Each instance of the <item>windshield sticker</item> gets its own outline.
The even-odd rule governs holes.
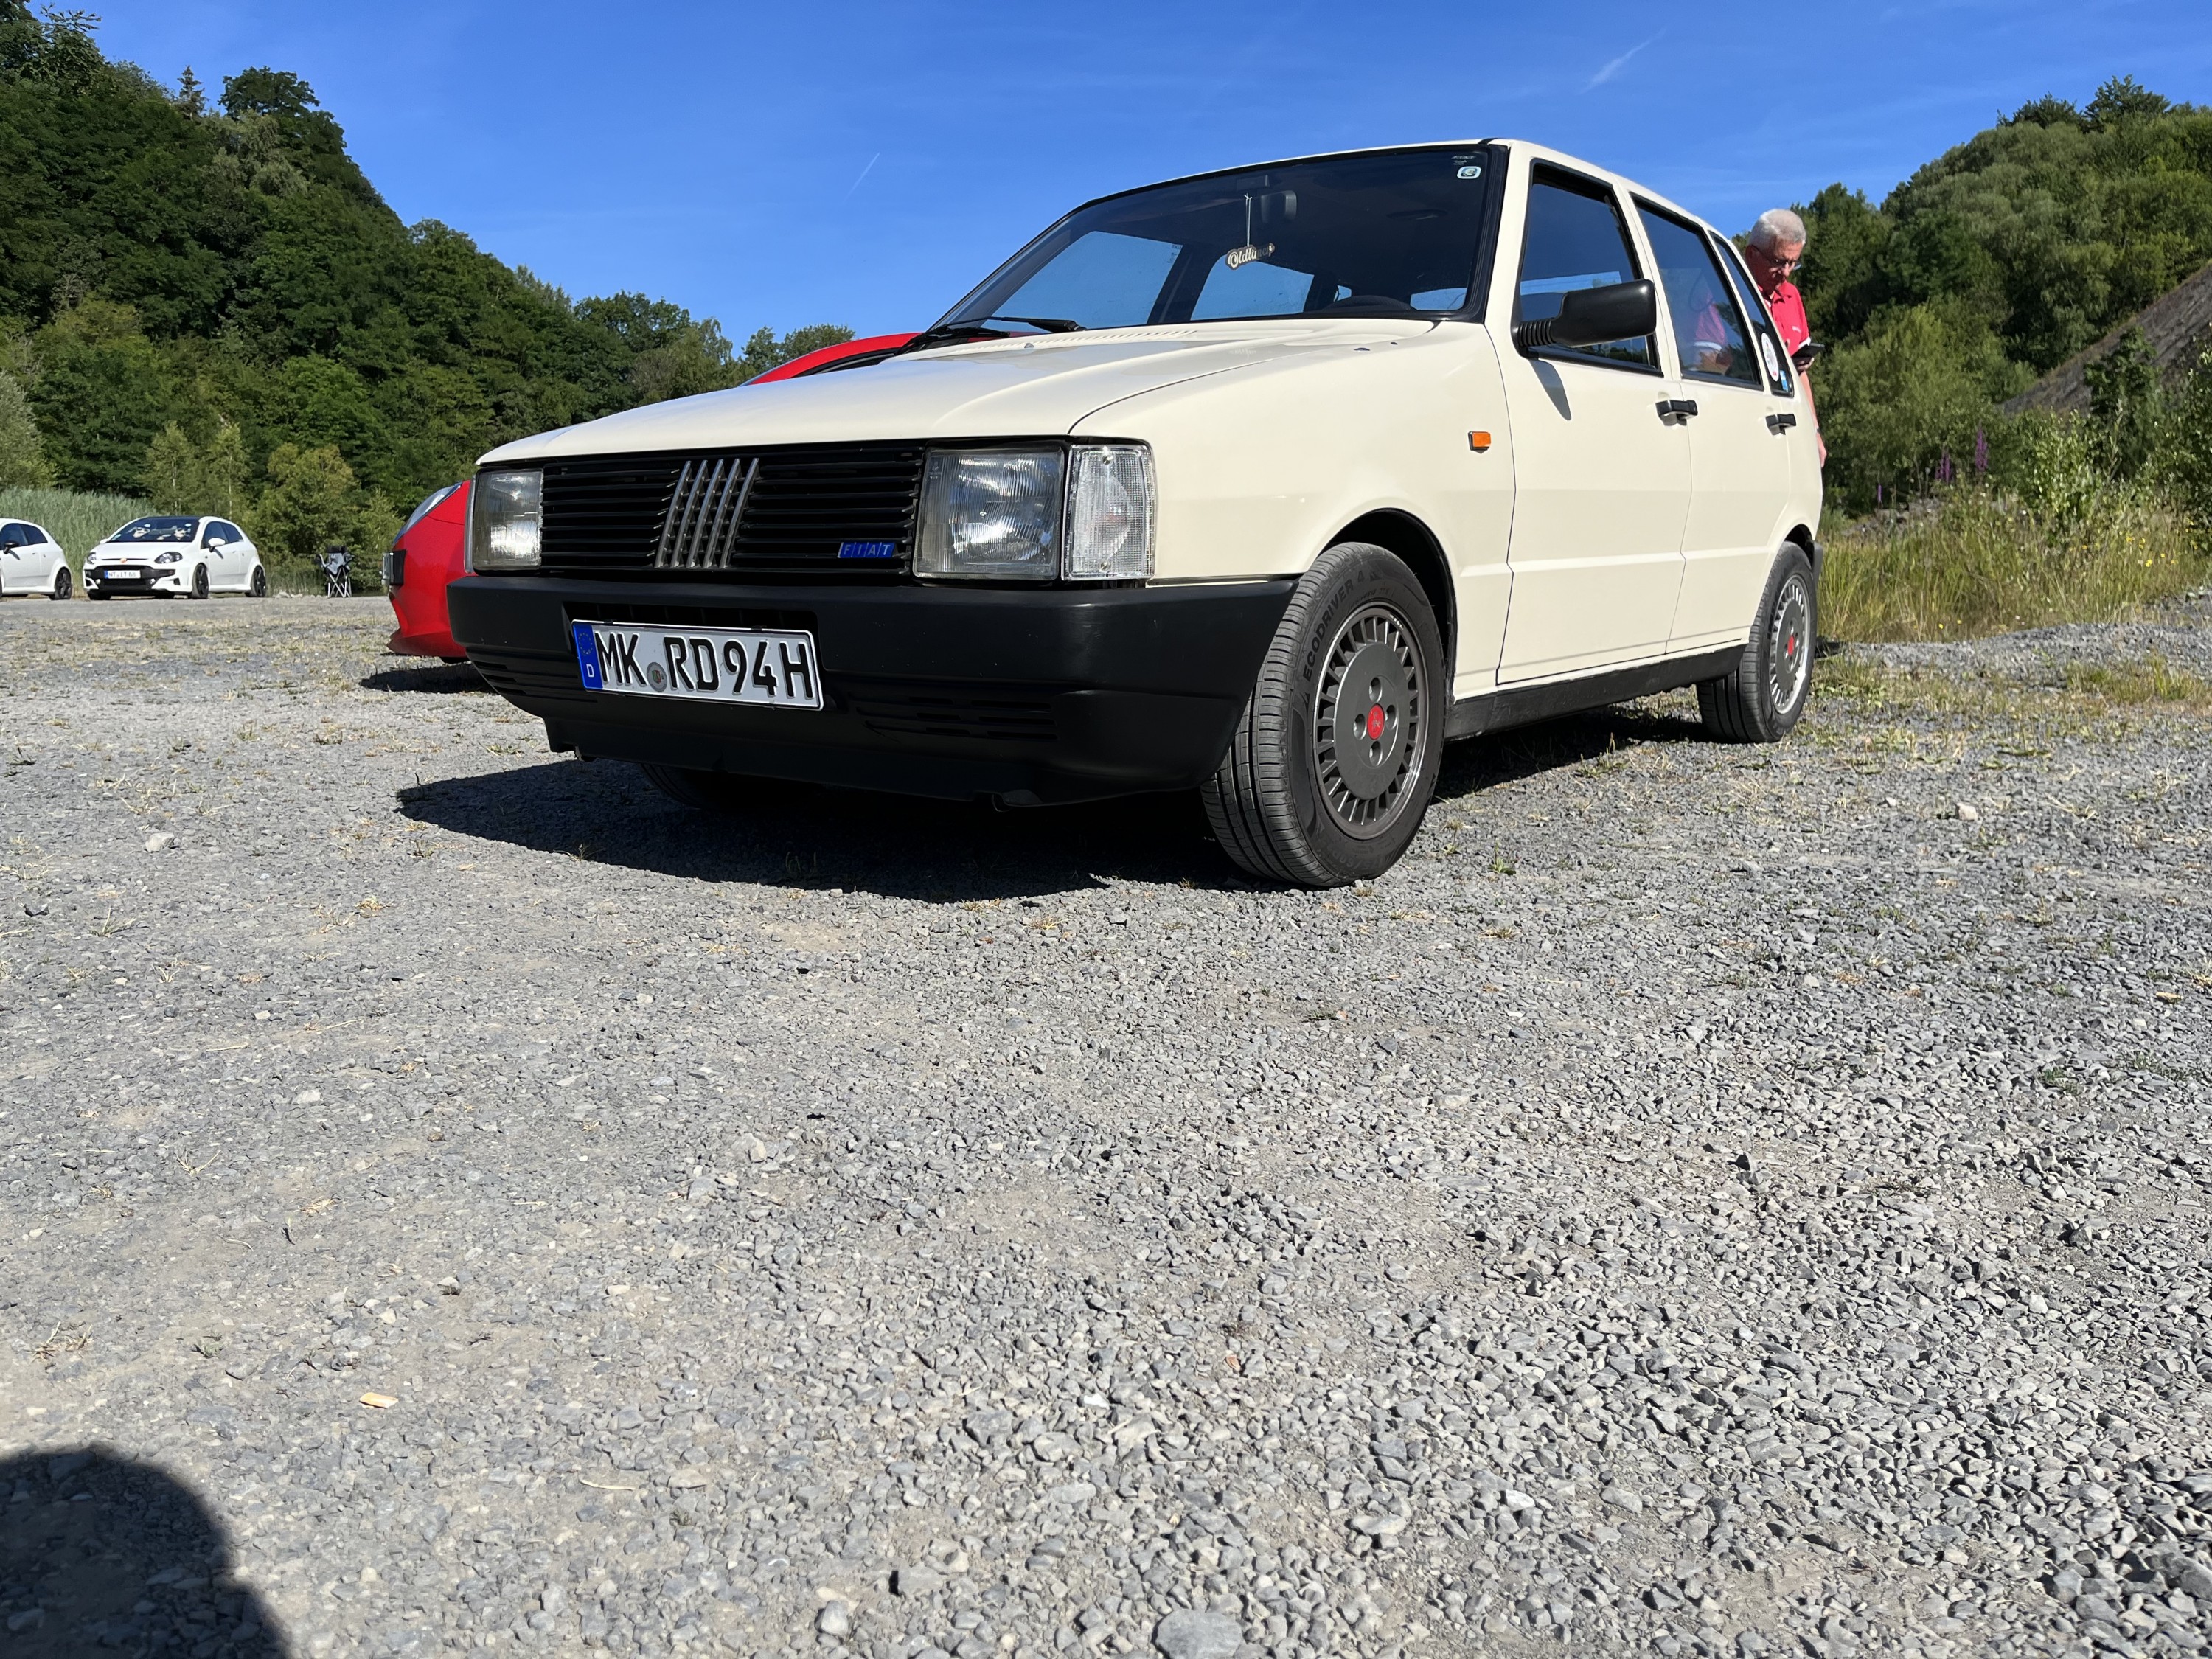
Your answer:
[[[1784,378],[1775,340],[1772,336],[1761,330],[1760,337],[1762,354],[1770,379],[1778,383],[1783,382]]]
[[[1480,179],[1483,170],[1480,165],[1470,164],[1459,167],[1456,173],[1457,178],[1462,180],[1470,180]]]

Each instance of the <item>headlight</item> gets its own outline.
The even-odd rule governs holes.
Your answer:
[[[537,568],[541,562],[543,473],[537,471],[501,471],[480,473],[471,496],[469,568],[473,571]]]
[[[922,497],[921,532],[915,568],[918,574],[951,577],[1048,580],[1058,575],[1060,533],[1064,502],[1065,452],[1057,448],[988,452],[937,451],[929,457]]]
[[[1154,485],[1150,450],[1139,445],[1076,446],[1073,451],[1065,549],[1065,575],[1073,580],[1129,579],[1150,576],[1153,565]]]
[[[166,550],[157,555],[155,562],[168,565],[179,563],[182,556],[181,553],[176,550]]]
[[[1018,450],[933,452],[929,459],[922,495],[916,574],[938,577],[1024,580],[1131,579],[1149,576],[1153,566],[1154,488],[1150,451],[1139,445],[1078,445]]]

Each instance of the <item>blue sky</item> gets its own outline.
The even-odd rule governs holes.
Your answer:
[[[1414,140],[1519,135],[1556,144],[1636,177],[1732,228],[1838,178],[1878,198],[1922,161],[2042,92],[2085,100],[2104,76],[2128,72],[2172,98],[2212,103],[2212,7],[2132,0],[1918,0],[1913,4],[1565,4],[1505,6],[1185,3],[896,5],[836,0],[779,4],[380,0],[374,6],[313,0],[106,0],[103,44],[170,82],[189,64],[206,83],[261,64],[301,73],[345,128],[355,155],[404,219],[439,218],[576,295],[635,288],[720,319],[732,333],[832,319],[869,331],[926,324],[1048,220],[1086,197],[1166,176],[1311,151]]]

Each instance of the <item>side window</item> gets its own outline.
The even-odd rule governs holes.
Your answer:
[[[26,544],[23,526],[11,522],[0,526],[0,548],[15,548]]]
[[[1686,375],[1763,387],[1764,377],[1735,299],[1702,232],[1639,203],[1639,214],[1653,250],[1666,297],[1682,371]]]
[[[55,539],[40,526],[25,525],[26,544],[52,544]]]
[[[1720,262],[1751,325],[1766,374],[1770,389],[1778,396],[1794,395],[1794,370],[1763,301],[1758,297],[1736,249],[1722,237],[1711,238],[1720,257]]]
[[[1612,192],[1602,185],[1548,168],[1539,168],[1531,182],[1514,321],[1540,320],[1558,315],[1567,292],[1637,280],[1641,275],[1627,231]],[[1647,368],[1656,367],[1650,339],[1638,338],[1612,342],[1563,354]]]
[[[1006,316],[1065,319],[1089,327],[1110,325],[1151,311],[1182,249],[1176,244],[1112,232],[1093,231],[1085,234],[1034,276],[1001,308]]]

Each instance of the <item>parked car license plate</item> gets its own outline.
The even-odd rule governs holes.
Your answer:
[[[811,632],[799,629],[668,629],[577,621],[572,629],[582,684],[587,690],[624,694],[818,709],[823,700]]]

